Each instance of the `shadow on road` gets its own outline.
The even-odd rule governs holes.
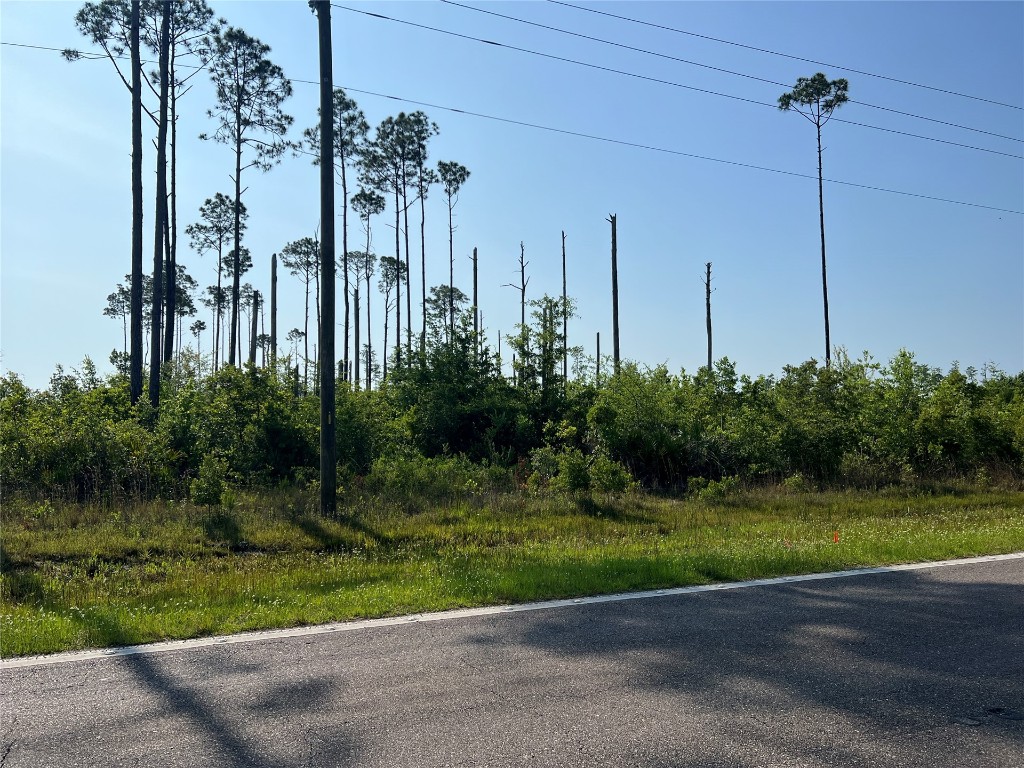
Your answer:
[[[815,755],[826,764],[861,764],[867,756],[856,747],[861,731],[887,734],[893,741],[934,750],[941,739],[958,739],[949,729],[974,729],[968,736],[984,754],[985,746],[1014,744],[1024,756],[1024,595],[1018,583],[937,580],[930,572],[919,571],[623,602],[544,612],[533,621],[507,624],[498,644],[508,648],[524,645],[566,662],[567,677],[582,676],[600,688],[601,679],[630,691],[648,692],[637,706],[652,700],[669,701],[667,709],[700,717],[703,708],[719,707],[716,721],[710,726],[757,744],[792,732],[794,755]],[[764,755],[751,754],[748,761],[732,753],[712,754],[664,756],[654,765],[763,765]],[[799,722],[814,715],[835,721],[834,733],[802,733]],[[496,644],[494,633],[481,633],[475,640],[493,652]],[[971,764],[969,755],[951,756],[954,764]],[[724,699],[728,714],[723,723],[720,707]]]

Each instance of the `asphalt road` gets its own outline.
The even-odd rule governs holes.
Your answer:
[[[723,766],[1024,766],[1024,558],[996,562],[467,618],[0,670],[3,766]]]

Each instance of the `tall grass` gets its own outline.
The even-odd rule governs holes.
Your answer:
[[[310,511],[313,495],[292,488],[258,495],[230,495],[216,509],[171,502],[145,502],[118,507],[12,501],[4,505],[0,569],[0,653],[9,656],[470,606],[675,586],[894,563],[1024,550],[1024,493],[991,491],[921,495],[901,493],[794,493],[776,490],[738,492],[715,499],[676,499],[637,494],[593,498],[479,490],[467,482],[458,493],[428,500],[411,493],[381,493],[374,489],[347,489],[345,514],[327,520]]]

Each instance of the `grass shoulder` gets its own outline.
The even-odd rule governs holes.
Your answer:
[[[794,492],[779,488],[732,492],[719,498],[668,498],[640,493],[604,496],[464,491],[445,498],[390,497],[349,491],[344,514],[328,520],[310,511],[311,495],[295,488],[255,494],[236,493],[215,507],[160,501],[115,505],[9,501],[3,507],[0,567],[0,653],[5,657],[454,608],[688,585],[1024,550],[1024,494],[1017,491],[902,492]]]

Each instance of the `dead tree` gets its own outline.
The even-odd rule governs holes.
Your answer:
[[[710,375],[713,363],[712,346],[712,330],[711,307],[711,273],[712,263],[707,261],[706,265],[705,289],[706,297],[706,318],[707,340],[707,367]]]
[[[618,376],[620,369],[620,347],[619,324],[618,295],[617,252],[617,218],[615,214],[611,214],[607,220],[611,223],[611,255],[612,277],[613,323],[613,373]]]
[[[259,292],[254,289],[252,295],[252,320],[250,336],[249,363],[255,367],[256,362],[256,357],[258,334],[258,329],[259,311],[261,300]]]
[[[567,385],[568,377],[568,354],[567,331],[568,313],[567,290],[566,255],[565,243],[566,239],[564,229],[561,233],[562,241],[562,313],[563,372],[563,385]]]

